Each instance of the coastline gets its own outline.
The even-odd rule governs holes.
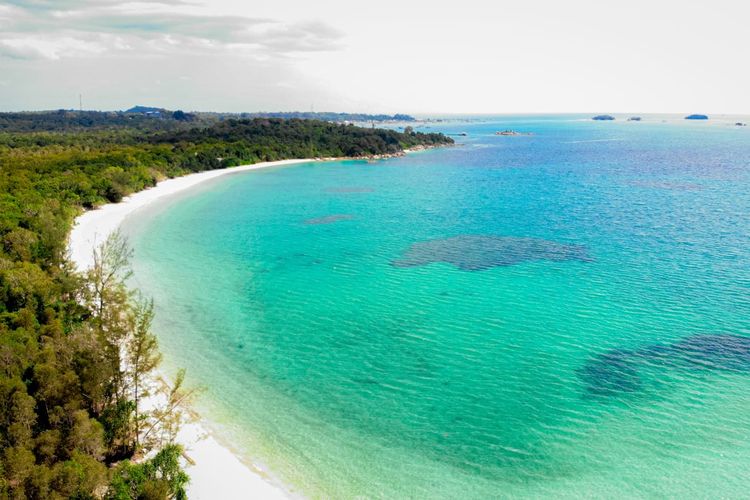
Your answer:
[[[223,445],[210,433],[210,422],[198,417],[182,424],[177,440],[184,448],[183,466],[190,478],[187,490],[189,499],[240,499],[253,498],[276,499],[292,498],[294,494],[272,480],[266,472],[255,464],[247,464],[227,447]],[[133,194],[125,198],[119,203],[106,204],[96,209],[87,211],[77,217],[68,238],[68,254],[70,260],[81,273],[93,264],[93,249],[115,231],[130,214],[155,201],[190,188],[206,181],[226,175],[272,167],[331,160],[317,158],[274,161],[201,172],[165,180],[153,187]],[[158,369],[150,384],[163,390],[167,384]],[[148,406],[156,403],[159,397],[156,393],[150,400],[143,402]]]
[[[77,270],[83,271],[89,268],[93,262],[93,249],[100,244],[113,232],[118,228],[129,214],[157,200],[190,188],[206,181],[226,175],[271,167],[332,160],[328,158],[315,158],[313,159],[297,159],[273,161],[206,171],[190,174],[161,181],[155,186],[135,193],[126,197],[119,203],[109,203],[92,210],[87,211],[77,217],[68,238],[68,254],[70,261],[74,263]]]
[[[177,193],[209,180],[226,175],[272,167],[314,162],[352,160],[382,160],[404,156],[410,153],[415,153],[448,146],[416,146],[397,153],[374,155],[359,157],[334,157],[280,160],[204,171],[159,181],[156,186],[137,192],[124,198],[121,202],[105,204],[95,209],[86,211],[77,217],[68,238],[68,256],[70,261],[74,263],[77,270],[83,271],[89,268],[93,262],[92,250],[103,242],[107,236],[116,230],[128,215],[158,199]]]

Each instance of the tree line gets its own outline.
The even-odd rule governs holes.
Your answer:
[[[87,130],[128,127],[143,130],[165,130],[182,129],[199,126],[206,127],[227,120],[239,120],[259,118],[268,118],[316,120],[340,123],[347,122],[384,122],[388,121],[413,122],[416,118],[405,114],[388,115],[379,114],[317,112],[261,112],[251,113],[185,112],[181,110],[170,111],[166,109],[140,106],[136,106],[125,111],[90,111],[62,109],[49,111],[21,112],[8,112],[0,113],[0,131],[11,132],[26,132]]]

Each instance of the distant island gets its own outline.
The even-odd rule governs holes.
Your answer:
[[[628,118],[628,121],[640,121],[642,120],[640,116],[635,116]]]
[[[686,120],[707,120],[710,118],[706,115],[702,114],[692,114],[685,117]]]
[[[599,115],[592,117],[592,120],[603,121],[608,121],[615,120],[615,117],[611,115]]]
[[[495,135],[504,136],[512,136],[529,135],[533,135],[529,132],[521,132],[509,129],[506,130],[495,132]]]

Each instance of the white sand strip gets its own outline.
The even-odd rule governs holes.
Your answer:
[[[264,499],[289,498],[291,493],[271,482],[261,469],[245,464],[227,448],[221,445],[208,431],[208,424],[199,420],[195,423],[184,424],[178,436],[178,440],[194,464],[185,463],[190,480],[187,490],[189,499],[205,500]],[[100,244],[134,211],[160,198],[174,194],[211,179],[228,174],[277,166],[316,161],[312,160],[283,160],[202,172],[163,181],[154,187],[134,194],[126,198],[120,203],[105,205],[95,210],[88,211],[77,218],[70,235],[68,247],[71,260],[80,271],[88,269],[93,261],[93,249]]]
[[[94,210],[87,211],[76,219],[69,238],[68,249],[70,258],[80,272],[89,268],[93,262],[93,249],[102,243],[111,233],[117,229],[127,216],[136,210],[156,200],[179,192],[211,179],[225,175],[277,166],[287,165],[317,161],[317,159],[297,159],[260,163],[201,172],[170,179],[160,182],[154,187],[136,193],[123,199],[120,203],[106,204]]]

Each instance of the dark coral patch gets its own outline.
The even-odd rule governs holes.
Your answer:
[[[750,338],[741,336],[726,334],[716,334],[714,335],[696,335],[683,340],[672,345],[671,350],[675,358],[679,361],[699,368],[738,371],[750,371]]]
[[[578,374],[586,386],[587,393],[594,395],[614,395],[638,390],[643,386],[639,371],[642,367],[672,368],[682,370],[713,370],[743,372],[750,372],[750,337],[727,334],[700,334],[691,336],[671,344],[653,344],[634,350],[615,349],[594,357],[578,370]]]
[[[416,243],[406,250],[402,258],[392,261],[392,265],[399,267],[409,267],[422,266],[437,262],[449,263],[462,270],[475,271],[518,264],[529,261],[545,260],[552,261],[564,261],[575,260],[587,262],[591,260],[585,247],[578,245],[572,245],[534,238],[490,236],[484,235],[464,235],[449,238],[432,240]]]
[[[627,392],[634,392],[640,389],[642,384],[639,376],[634,352],[625,350],[612,350],[594,358],[578,370],[578,375],[585,381],[588,393],[595,395],[600,395],[604,396]]]

